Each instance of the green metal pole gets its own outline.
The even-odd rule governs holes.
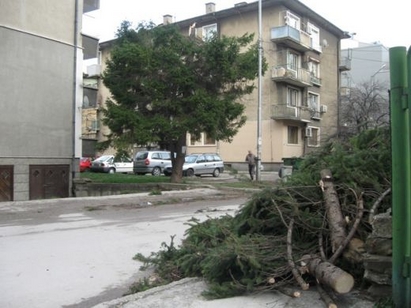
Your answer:
[[[411,262],[410,258],[411,244],[411,196],[411,156],[410,109],[411,99],[409,100],[408,89],[411,82],[411,56],[409,51],[407,62],[406,47],[394,47],[389,49],[390,61],[390,102],[391,124],[392,166],[392,218],[393,246],[392,269],[393,299],[396,307],[411,307],[411,284],[410,280],[411,272]]]

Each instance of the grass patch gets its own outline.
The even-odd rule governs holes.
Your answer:
[[[159,189],[154,189],[148,194],[151,195],[162,195],[162,191]]]
[[[113,174],[101,173],[88,172],[86,173],[81,173],[80,176],[82,178],[87,178],[91,180],[96,183],[170,183],[170,177],[161,176],[141,175],[127,174],[117,173]]]

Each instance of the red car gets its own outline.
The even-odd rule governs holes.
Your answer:
[[[80,159],[80,163],[79,168],[80,166],[80,172],[82,172],[89,171],[89,170],[91,166],[91,158],[85,157],[81,157]]]

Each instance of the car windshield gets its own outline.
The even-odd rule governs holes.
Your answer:
[[[110,156],[102,156],[98,158],[94,161],[106,161],[110,159],[112,157]]]
[[[185,162],[188,163],[195,163],[198,156],[196,155],[192,156],[186,156],[185,158]]]

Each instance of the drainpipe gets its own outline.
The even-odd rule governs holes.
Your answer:
[[[73,61],[74,59],[73,72],[73,92],[72,115],[72,164],[71,168],[72,174],[72,184],[76,173],[76,156],[75,158],[76,150],[76,126],[75,128],[76,122],[76,110],[77,88],[77,64],[78,58],[77,60],[78,37],[79,28],[78,21],[79,0],[75,0],[74,23],[74,55]]]

